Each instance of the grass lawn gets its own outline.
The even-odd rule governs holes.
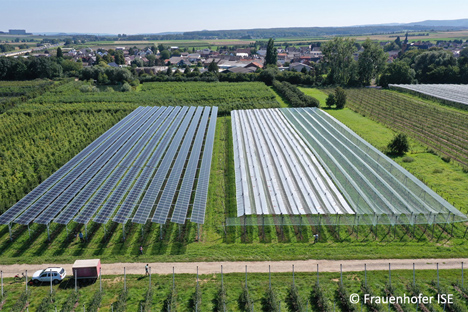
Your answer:
[[[190,274],[176,274],[174,279],[176,311],[191,311],[191,303],[197,284],[196,275]],[[149,278],[142,275],[127,275],[126,282],[128,291],[126,311],[140,312],[140,303],[144,301],[149,285]],[[199,285],[201,292],[201,304],[198,311],[213,311],[214,301],[218,298],[217,293],[221,284],[221,274],[199,275]],[[331,311],[335,304],[334,311],[347,311],[340,303],[337,292],[340,281],[340,273],[320,273],[318,280]],[[124,285],[124,276],[102,276],[102,286],[103,292],[100,311],[112,311],[111,305],[116,303],[118,295],[122,292]],[[153,293],[151,304],[151,311],[163,311],[163,305],[172,287],[172,275],[159,275],[153,274],[151,278],[151,286]],[[463,296],[464,292],[454,286],[461,278],[461,270],[440,270],[439,275],[440,286],[447,294],[453,294],[454,301],[460,305],[461,311],[467,311],[467,302]],[[224,274],[223,281],[226,292],[226,305],[227,311],[239,311],[238,300],[245,282],[245,274]],[[313,273],[295,273],[294,280],[300,298],[309,311],[320,311],[316,305],[315,300],[310,300],[311,293],[317,280],[317,275]],[[254,311],[262,311],[262,301],[269,286],[269,275],[256,273],[247,275],[249,294],[254,304]],[[289,311],[286,298],[293,281],[292,273],[276,273],[271,275],[271,287],[283,311]],[[416,270],[416,284],[424,296],[436,296],[437,274],[436,270]],[[412,295],[408,288],[412,284],[413,276],[411,270],[392,270],[391,280],[395,296]],[[388,271],[368,271],[367,276],[367,283],[373,296],[385,296],[384,290],[387,286],[389,279]],[[4,279],[4,288],[6,292],[4,299],[3,310],[8,311],[13,308],[24,289],[24,284],[10,279]],[[343,286],[349,294],[356,293],[362,297],[365,292],[361,287],[365,280],[364,272],[344,272],[343,277]],[[59,311],[67,299],[74,290],[74,283],[71,279],[53,287],[54,291],[54,301],[52,309],[56,306]],[[77,311],[83,311],[83,304],[87,311],[95,293],[99,292],[99,281],[93,284],[79,288],[79,294]],[[36,311],[42,300],[48,296],[51,287],[45,284],[40,286],[30,286],[29,311]],[[404,311],[416,311],[416,305],[407,304],[403,306]],[[443,311],[443,305],[433,301],[434,311]],[[382,305],[383,311],[387,311],[388,306]],[[361,309],[360,302],[355,308]],[[371,311],[364,307],[363,311]]]
[[[320,107],[325,107],[326,105],[326,98],[329,96],[318,89],[314,88],[309,88],[299,87],[300,90],[307,95],[311,96],[317,99],[320,103]]]

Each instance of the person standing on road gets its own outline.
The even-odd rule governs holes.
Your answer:
[[[149,274],[149,268],[148,263],[145,267],[145,275],[148,276]]]

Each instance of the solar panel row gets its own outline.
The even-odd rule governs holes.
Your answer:
[[[62,224],[68,224],[87,201],[92,200],[100,193],[112,190],[111,186],[113,182],[117,183],[120,177],[131,164],[141,151],[147,142],[148,139],[153,135],[155,130],[160,126],[160,119],[164,119],[167,115],[169,111],[161,109],[151,118],[154,122],[151,126],[135,145],[131,148],[134,140],[130,141],[127,141],[126,145],[120,149],[119,153],[90,181],[79,195],[73,199],[54,221],[54,222]],[[81,216],[92,216],[96,210],[93,211],[87,203],[80,213]],[[78,222],[81,223],[88,223],[87,222]],[[97,188],[100,191],[96,192]]]
[[[88,157],[90,153],[103,143],[113,134],[131,120],[138,117],[145,109],[140,107],[134,111],[119,122],[107,131],[96,140],[84,149],[58,170],[24,197],[14,205],[6,212],[0,216],[0,224],[7,224],[11,222],[34,202],[43,195],[54,185],[66,175],[78,164]]]
[[[134,223],[145,224],[152,211],[157,198],[158,197],[170,168],[180,144],[184,136],[190,121],[195,111],[195,107],[190,107],[190,108],[177,132],[168,149],[157,171],[153,180],[147,190],[140,204],[133,220]]]
[[[49,224],[52,220],[57,223],[68,224],[74,217],[76,222],[86,224],[92,219],[98,223],[107,223],[115,212],[112,221],[125,224],[134,212],[133,222],[143,224],[147,222],[155,208],[152,222],[165,223],[169,217],[175,223],[184,224],[194,195],[194,201],[191,218],[193,222],[203,223],[206,203],[217,113],[217,107],[181,107],[143,107],[137,109],[123,119],[92,143],[18,203],[0,217],[0,224],[14,222],[25,225],[31,223]],[[198,179],[196,192],[193,191],[197,175]],[[175,201],[175,207],[171,217],[171,209]]]
[[[146,109],[143,114],[131,120],[128,127],[122,128],[112,135],[112,136],[105,144],[101,145],[88,156],[87,159],[79,164],[66,176],[55,185],[45,194],[41,197],[33,204],[19,217],[15,221],[16,223],[23,224],[28,224],[59,196],[69,186],[96,161],[108,150],[113,148],[117,145],[121,145],[123,142],[121,138],[125,138],[130,130],[138,129],[140,122],[149,118],[148,109]]]
[[[54,217],[88,184],[92,183],[92,179],[96,178],[96,184],[90,188],[83,191],[76,199],[73,209],[79,209],[84,202],[95,192],[95,188],[99,186],[108,173],[112,171],[123,158],[127,152],[134,144],[147,130],[159,115],[158,108],[151,110],[148,119],[139,127],[135,127],[134,130],[128,132],[117,141],[115,145],[104,153],[59,196],[40,216],[35,219],[34,223],[49,224]]]
[[[210,111],[210,107],[205,107],[203,114],[192,149],[190,154],[190,158],[188,162],[183,180],[179,192],[172,216],[171,221],[180,224],[185,224],[187,213],[189,208],[190,200],[192,196],[192,191],[195,180],[195,176],[200,158],[201,151],[208,121]]]
[[[181,112],[166,133],[155,151],[144,167],[140,175],[122,204],[119,210],[113,219],[114,222],[121,223],[125,223],[137,204],[153,175],[162,156],[167,148],[181,121],[188,109],[184,107]],[[146,224],[146,219],[142,219],[139,223]]]
[[[203,107],[198,107],[185,136],[170,174],[155,211],[152,221],[157,223],[164,224],[166,223],[169,213],[182,172],[184,168],[191,144],[203,110]],[[187,196],[187,194],[181,194],[181,196]]]
[[[213,106],[212,110],[208,129],[205,141],[202,163],[198,179],[197,188],[195,194],[194,202],[191,217],[191,221],[199,224],[203,224],[204,222],[206,207],[209,181],[211,165],[212,155],[216,125],[218,108]]]
[[[143,152],[134,157],[138,156],[135,161],[129,169],[123,176],[120,182],[111,195],[105,202],[98,214],[94,219],[95,222],[103,224],[107,223],[109,219],[131,186],[136,176],[141,170],[147,160],[153,152],[161,137],[180,110],[180,108],[174,108],[176,109],[168,108],[167,113],[171,112],[170,117],[165,120],[163,124],[161,124],[158,130],[155,129],[151,131],[154,135],[148,143],[147,147],[145,148]]]

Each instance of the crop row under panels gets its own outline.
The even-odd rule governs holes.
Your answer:
[[[406,89],[409,90],[427,95],[437,98],[449,101],[463,104],[468,105],[468,85],[450,84],[390,84],[389,87]]]
[[[262,216],[268,215],[339,216],[340,223],[355,224],[425,224],[465,221],[467,217],[400,166],[376,149],[330,115],[316,108],[270,109],[239,111],[232,111],[232,122],[236,183],[237,217],[253,215]]]
[[[139,107],[106,132],[3,214],[0,218],[0,224],[18,223],[28,225],[32,222],[48,225],[52,222],[67,224],[73,220],[79,223],[86,224],[91,221],[104,224],[111,220],[118,223],[125,223],[130,219],[136,223],[144,224],[149,219],[162,225],[170,218],[172,222],[184,224],[191,206],[193,223],[204,223],[205,210],[217,113],[217,107]]]

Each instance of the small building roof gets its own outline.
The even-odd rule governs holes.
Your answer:
[[[86,260],[76,260],[73,266],[73,269],[78,268],[84,268],[91,267],[95,267],[100,265],[100,259],[90,259]]]

